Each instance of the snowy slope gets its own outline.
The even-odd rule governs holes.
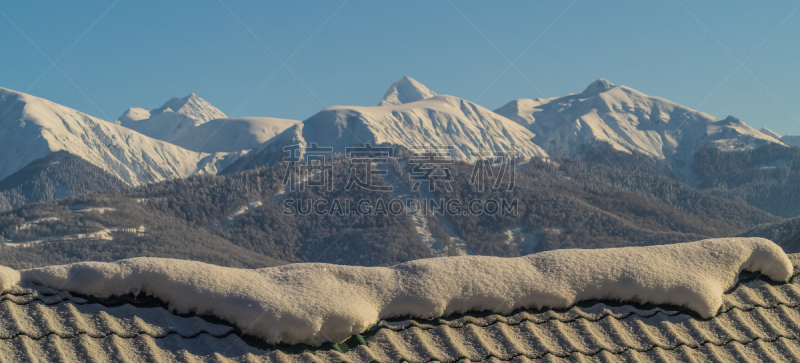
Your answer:
[[[130,108],[119,117],[118,121],[123,126],[153,138],[168,142],[186,130],[203,124],[213,119],[226,118],[226,115],[203,99],[193,93],[183,98],[175,97],[166,102],[159,108],[152,110],[141,108]]]
[[[432,91],[422,84],[406,75],[399,80],[393,83],[387,91],[378,106],[396,105],[418,101],[430,98],[437,95]]]
[[[770,129],[765,127],[762,127],[759,131],[767,135],[776,139],[780,140],[782,136],[779,134],[778,134]]]
[[[282,147],[289,145],[308,145],[315,143],[321,147],[332,147],[334,152],[343,153],[346,147],[363,145],[368,142],[373,145],[384,144],[400,145],[411,149],[418,146],[455,146],[450,155],[457,160],[476,160],[481,151],[508,152],[512,149],[525,158],[548,156],[546,152],[531,141],[535,135],[520,125],[481,106],[456,97],[445,95],[436,95],[426,99],[396,104],[382,101],[383,106],[368,107],[350,106],[331,106],[299,124],[292,127],[252,151],[233,165],[226,173],[244,170],[280,160],[283,156]],[[407,77],[393,84],[387,95],[398,89],[405,89],[402,84],[417,84],[414,89],[425,88]]]
[[[738,150],[758,147],[767,143],[782,143],[775,138],[759,131],[732,117],[722,120],[664,99],[647,95],[625,86],[616,86],[604,79],[599,79],[591,84],[582,92],[561,97],[544,99],[520,99],[511,102],[494,111],[525,126],[537,135],[534,141],[552,155],[579,156],[596,150],[596,145],[608,145],[620,151],[641,153],[659,159],[665,159],[680,171],[686,171],[696,150],[705,146],[715,146],[727,150]]]
[[[326,342],[338,343],[373,326],[381,319],[404,317],[432,319],[455,313],[485,310],[507,314],[519,308],[566,308],[578,302],[596,299],[682,306],[694,311],[704,318],[715,316],[723,305],[723,294],[736,284],[739,273],[744,270],[758,272],[776,281],[786,281],[792,276],[793,265],[781,248],[769,240],[758,238],[727,238],[669,245],[602,249],[573,249],[549,251],[516,258],[477,256],[447,257],[417,260],[390,267],[367,267],[306,263],[250,270],[216,266],[199,262],[156,258],[136,258],[114,262],[87,262],[17,271],[0,266],[0,293],[13,289],[16,284],[28,282],[101,298],[142,293],[157,297],[179,313],[217,316],[271,343],[303,343],[317,345]]]
[[[421,145],[449,145],[456,146],[452,156],[461,160],[475,159],[475,153],[482,150],[507,151],[515,145],[518,152],[525,157],[546,156],[545,152],[531,141],[534,135],[523,127],[478,105],[452,96],[439,95],[428,99],[404,104],[373,107],[335,106],[327,108],[305,121],[302,135],[307,143],[314,142],[321,146],[333,146],[335,151],[343,151],[344,147],[369,142],[376,144],[388,143],[411,147]]]
[[[301,121],[266,117],[243,117],[241,118],[225,118],[212,120],[195,127],[186,128],[169,141],[174,144],[190,150],[201,152],[234,152],[252,149],[269,140],[293,125],[300,123]]]
[[[239,154],[210,154],[193,152],[162,141],[155,140],[116,124],[101,120],[47,100],[0,87],[0,156],[0,180],[52,152],[63,150],[80,157],[132,185],[188,176],[200,172],[214,172],[225,167],[236,158]]]
[[[247,153],[247,154],[236,160],[228,167],[220,172],[223,174],[231,174],[246,170],[268,165],[282,161],[284,157],[289,155],[288,152],[284,152],[284,147],[298,145],[302,151],[307,145],[303,135],[304,123],[300,122],[293,125],[277,135]]]
[[[276,118],[258,117],[227,118],[225,114],[195,94],[182,98],[173,98],[157,109],[151,111],[143,108],[129,108],[118,120],[121,125],[151,137],[177,145],[183,148],[198,152],[235,152],[252,149],[300,121]]]
[[[768,128],[764,127],[764,128],[760,129],[761,132],[781,141],[788,146],[800,146],[800,136],[790,135],[781,135],[776,133]]]

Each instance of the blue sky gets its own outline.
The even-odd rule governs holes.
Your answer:
[[[119,1],[60,1],[6,2],[0,5],[0,86],[34,94],[100,117],[115,119],[129,106],[156,108],[169,98],[195,92],[230,116],[266,116],[306,119],[328,105],[375,105],[392,82],[404,75],[410,75],[438,93],[459,96],[494,110],[512,99],[557,96],[582,90],[599,77],[724,118],[731,114],[758,128],[765,126],[784,134],[800,134],[800,13],[797,1],[779,0],[769,2],[707,1],[700,4],[686,0],[657,2],[587,0],[548,2],[401,1],[393,2],[359,0],[268,2],[224,0],[218,1]]]

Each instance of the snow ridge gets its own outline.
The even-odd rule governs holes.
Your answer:
[[[618,86],[604,79],[597,79],[582,92],[546,99],[521,99],[513,101],[494,111],[526,127],[536,135],[533,141],[551,155],[578,157],[600,150],[597,145],[607,145],[616,150],[629,153],[635,152],[668,162],[689,181],[692,173],[690,167],[695,151],[707,146],[718,147],[724,150],[748,150],[770,143],[783,144],[780,140],[755,129],[740,120],[730,117],[723,120],[658,97],[650,96],[625,86]]]
[[[129,108],[118,120],[120,125],[156,139],[170,143],[192,151],[209,153],[224,152],[238,152],[253,149],[300,121],[267,117],[250,117],[228,118],[224,113],[193,93],[183,98],[174,97],[157,109],[151,111],[141,108]]]
[[[774,138],[777,140],[781,140],[782,136],[779,134],[768,128],[764,127],[762,127],[759,131],[764,134]]]
[[[412,261],[391,267],[366,267],[303,263],[252,270],[221,267],[198,262],[156,258],[137,258],[108,263],[86,262],[20,271],[22,281],[99,297],[144,293],[163,300],[179,313],[209,314],[226,320],[271,343],[304,343],[318,345],[327,342],[340,342],[375,325],[381,319],[396,317],[435,318],[458,312],[487,311],[507,314],[517,308],[566,308],[580,301],[595,299],[610,299],[628,302],[678,305],[686,307],[707,318],[715,315],[721,307],[724,292],[734,285],[741,270],[759,271],[773,280],[786,281],[791,277],[793,265],[779,246],[762,238],[725,238],[669,245],[588,250],[555,250],[514,258],[478,256],[444,257]],[[4,290],[19,279],[12,269],[0,268],[0,280]]]
[[[547,156],[546,152],[531,141],[535,135],[523,127],[508,119],[478,105],[456,97],[444,95],[438,95],[431,98],[404,104],[373,107],[341,106],[329,107],[303,122],[302,137],[307,144],[315,142],[319,145],[332,146],[335,152],[344,152],[346,146],[359,146],[367,142],[374,144],[394,144],[412,148],[422,145],[451,145],[455,148],[450,155],[457,160],[475,160],[482,151],[506,152],[515,151],[521,156],[526,158]]]

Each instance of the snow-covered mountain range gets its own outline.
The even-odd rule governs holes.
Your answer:
[[[625,86],[617,86],[604,79],[599,79],[588,86],[583,92],[570,94],[562,97],[514,100],[494,111],[525,126],[535,134],[534,142],[552,155],[580,157],[588,153],[596,152],[599,145],[608,145],[619,151],[640,153],[658,159],[666,160],[685,177],[689,177],[691,161],[695,151],[706,146],[716,147],[728,151],[756,148],[768,143],[783,143],[774,137],[754,129],[742,121],[730,116],[723,120],[658,97],[650,96]]]
[[[153,139],[122,126],[96,118],[44,99],[0,87],[0,160],[0,180],[34,161],[57,151],[67,151],[103,169],[131,185],[154,182],[173,178],[184,177],[201,172],[215,173],[237,158],[239,154],[218,153],[214,154],[193,152],[169,143]]]
[[[581,92],[547,99],[517,99],[494,111],[458,97],[437,94],[412,78],[405,76],[389,87],[378,107],[331,106],[304,121],[262,117],[228,118],[224,113],[195,94],[180,98],[172,98],[157,109],[130,108],[113,124],[40,98],[0,88],[0,151],[4,156],[0,161],[0,180],[52,152],[63,150],[80,157],[133,185],[186,176],[199,172],[236,171],[279,160],[283,157],[282,146],[315,144],[342,152],[349,146],[393,144],[413,149],[418,146],[453,145],[451,155],[458,160],[475,160],[481,151],[514,151],[525,157],[570,156],[579,158],[607,147],[626,152],[639,153],[667,162],[689,182],[692,178],[691,163],[695,152],[702,147],[713,147],[725,151],[753,149],[769,143],[781,145],[796,145],[791,136],[781,136],[767,129],[757,130],[735,117],[720,119],[661,98],[647,95],[625,86],[617,86],[601,78]]]
[[[253,117],[229,118],[221,111],[193,93],[183,98],[172,98],[157,109],[129,108],[118,120],[120,125],[156,139],[162,140],[196,152],[236,152],[252,149],[300,121],[266,117]]]
[[[421,146],[453,146],[450,156],[458,160],[476,160],[482,152],[514,152],[523,157],[546,157],[547,153],[532,141],[535,135],[524,127],[479,105],[453,96],[437,95],[418,82],[408,77],[404,77],[391,86],[378,107],[339,106],[328,107],[300,124],[288,129],[238,162],[235,170],[242,170],[276,160],[275,153],[282,153],[282,147],[291,144],[308,145],[315,142],[318,146],[332,147],[335,152],[344,152],[346,147],[362,145],[367,142],[373,145],[382,144],[400,145],[415,151]]]

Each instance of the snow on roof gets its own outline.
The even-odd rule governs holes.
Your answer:
[[[4,266],[0,266],[0,293],[2,293],[9,290],[20,282],[20,273],[17,271],[10,268]]]
[[[327,342],[340,342],[375,325],[381,319],[395,317],[435,318],[458,312],[489,310],[498,313],[508,313],[518,308],[565,308],[585,300],[606,299],[630,302],[679,305],[690,309],[705,317],[715,316],[722,305],[724,292],[733,286],[741,270],[759,271],[773,280],[785,281],[792,275],[793,265],[777,244],[761,238],[726,238],[671,245],[590,250],[556,250],[515,258],[468,256],[416,260],[391,267],[362,267],[307,263],[251,270],[222,267],[197,262],[154,258],[137,258],[110,263],[88,262],[21,270],[21,279],[50,287],[98,297],[143,293],[157,297],[179,313],[194,313],[219,317],[270,343],[303,343],[318,345]],[[16,275],[7,268],[0,271],[3,289],[17,281]]]
[[[600,362],[621,361],[644,362],[728,362],[759,361],[786,362],[800,360],[800,281],[796,278],[800,270],[796,267],[790,283],[771,282],[755,273],[742,273],[739,283],[725,293],[723,306],[713,319],[703,319],[687,310],[670,306],[623,304],[605,301],[590,301],[565,309],[519,309],[510,314],[489,314],[478,312],[452,315],[432,320],[408,318],[382,320],[367,332],[353,336],[342,344],[313,347],[302,345],[269,345],[218,319],[170,313],[155,297],[130,296],[96,299],[26,283],[7,294],[0,294],[0,361],[27,361],[170,362],[174,361],[207,362],[445,362],[465,361]],[[796,266],[800,262],[800,255],[788,255]]]

